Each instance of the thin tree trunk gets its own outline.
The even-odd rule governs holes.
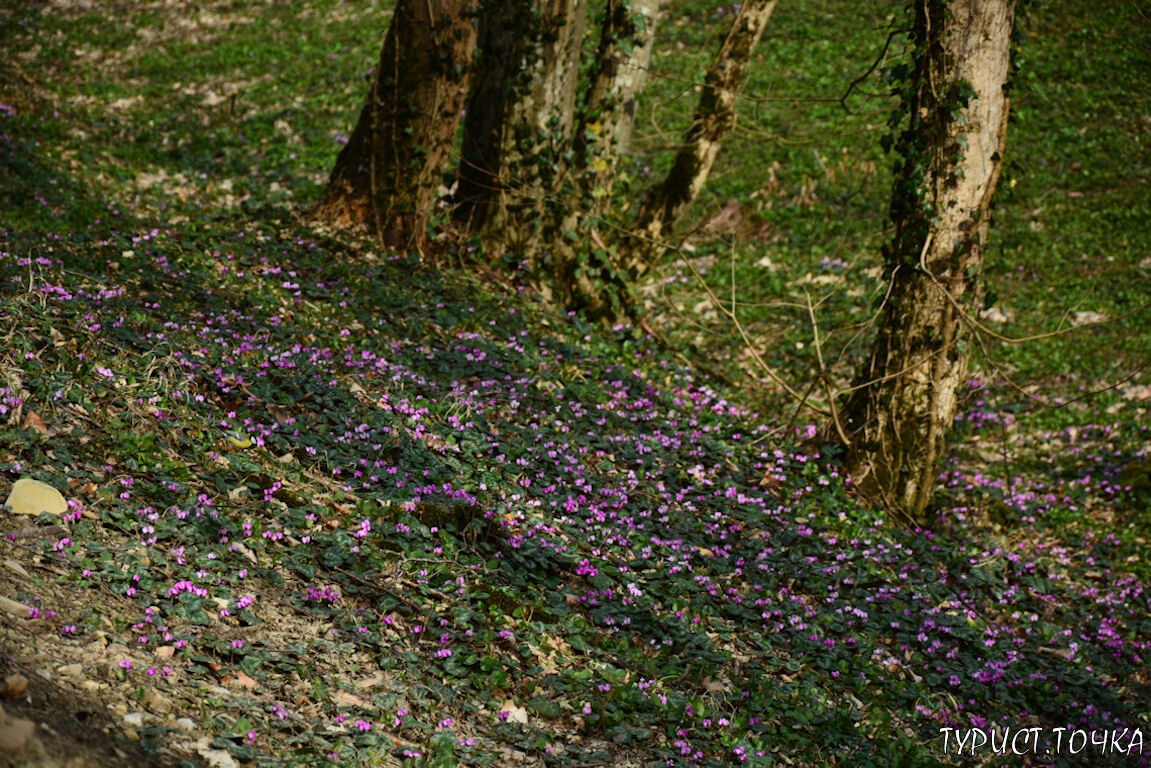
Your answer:
[[[481,32],[481,67],[469,103],[465,122],[464,155],[461,163],[458,216],[467,220],[472,231],[483,236],[487,245],[534,262],[537,245],[548,240],[540,234],[557,220],[547,199],[568,170],[567,154],[571,147],[580,48],[585,28],[587,0],[522,0],[514,3],[497,3]]]
[[[474,18],[477,0],[399,0],[382,51],[372,87],[366,98],[352,136],[337,158],[326,190],[314,213],[318,219],[338,224],[366,224],[387,246],[411,248],[422,252],[427,246],[427,226],[435,206],[437,190],[454,145],[456,129],[460,120],[475,41]]]
[[[960,343],[966,308],[974,306],[989,220],[989,207],[999,177],[1007,128],[1009,105],[1005,89],[1010,69],[1010,39],[1014,18],[1015,0],[915,0],[915,65],[905,105],[911,123],[898,139],[891,214],[896,234],[886,254],[890,290],[877,335],[855,389],[840,412],[838,426],[826,425],[822,436],[832,440],[842,433],[848,440],[846,463],[851,477],[863,492],[880,498],[888,508],[920,521],[936,486],[938,467],[957,408],[957,391],[967,376],[967,357]]]
[[[735,124],[737,99],[745,84],[750,62],[778,0],[746,0],[706,77],[699,104],[671,170],[662,184],[651,191],[640,208],[635,226],[622,254],[622,266],[631,281],[639,279],[654,265],[664,250],[661,241],[671,232],[698,195],[706,181],[724,140]]]

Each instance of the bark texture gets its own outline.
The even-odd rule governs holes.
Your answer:
[[[601,201],[609,199],[620,158],[627,149],[633,129],[637,98],[644,85],[653,47],[660,0],[609,0],[587,96],[581,125],[575,136],[578,161],[582,172],[581,184],[596,202],[594,214],[602,209]]]
[[[351,138],[339,154],[324,195],[313,213],[318,219],[341,225],[366,224],[386,245],[423,251],[427,245],[427,226],[436,202],[436,192],[451,155],[467,89],[467,81],[476,41],[475,22],[476,0],[399,0],[387,33],[372,86],[366,98]]]
[[[546,200],[568,169],[565,157],[571,147],[580,49],[585,29],[587,0],[518,0],[514,2],[494,3],[481,26],[480,61],[464,127],[464,150],[461,165],[458,216],[468,222],[470,229],[501,249],[533,261],[542,230],[554,219]]]
[[[609,213],[619,164],[630,143],[638,95],[643,89],[652,52],[660,0],[609,0],[605,9],[595,59],[578,126],[574,133],[574,168],[576,192],[563,214],[563,219],[541,262],[541,289],[546,297],[568,308],[580,310],[592,318],[612,322],[624,319],[612,302],[608,287],[612,280],[611,258],[596,230],[597,221]],[[617,293],[627,286],[616,286]],[[567,233],[577,233],[575,240]]]
[[[737,99],[745,84],[752,55],[759,42],[777,4],[777,0],[746,0],[706,76],[698,107],[671,170],[665,180],[648,195],[639,211],[634,229],[623,254],[623,267],[632,281],[642,277],[658,259],[664,250],[660,243],[674,228],[701,191],[724,140],[735,124]]]
[[[875,341],[854,390],[840,412],[839,426],[826,425],[823,437],[836,440],[841,432],[849,441],[846,457],[850,475],[863,492],[881,499],[888,508],[920,521],[936,486],[939,465],[958,406],[958,390],[967,378],[967,356],[959,342],[964,328],[964,306],[974,304],[989,221],[988,210],[999,176],[1007,129],[1009,104],[1005,88],[1010,71],[1010,40],[1014,19],[1015,0],[915,0],[914,39],[916,54],[910,89],[904,97],[911,121],[896,143],[897,160],[891,213],[896,235],[886,254],[889,293]]]

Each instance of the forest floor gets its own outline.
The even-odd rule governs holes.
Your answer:
[[[53,485],[67,502],[57,513],[0,515],[0,766],[715,766],[1146,765],[1149,710],[1151,475],[1145,298],[1151,282],[1147,140],[1151,127],[1127,81],[1147,72],[1146,23],[1133,4],[1103,4],[1092,22],[1037,16],[1032,88],[1018,98],[1019,140],[1034,164],[1006,194],[991,284],[1005,299],[986,321],[1016,336],[1058,327],[1037,346],[1003,344],[977,362],[929,529],[900,529],[849,494],[832,458],[805,444],[813,417],[754,379],[757,356],[800,383],[813,378],[812,328],[844,342],[827,375],[846,381],[862,342],[854,337],[876,285],[884,174],[866,109],[806,122],[783,103],[761,131],[828,130],[818,152],[743,136],[719,168],[704,222],[733,198],[755,226],[702,230],[647,288],[648,327],[601,330],[545,305],[522,273],[388,254],[356,236],[311,228],[303,216],[355,113],[380,39],[356,4],[315,0],[267,4],[59,1],[0,10],[0,501],[25,477]],[[810,94],[852,81],[882,47],[885,31],[844,29],[831,2],[781,7],[765,72],[789,54]],[[677,132],[674,84],[722,26],[713,9],[685,3],[666,19],[666,74],[645,108],[635,178],[667,162],[658,137]],[[957,754],[956,735],[1030,728],[1021,755]],[[1041,55],[1091,39],[1108,51],[1068,73]],[[760,348],[751,355],[715,305],[730,297]],[[1056,106],[1068,119],[1046,149],[1033,116]],[[855,34],[837,70],[813,35]]]

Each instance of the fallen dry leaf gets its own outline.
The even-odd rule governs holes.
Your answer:
[[[29,410],[25,415],[22,427],[34,429],[42,435],[48,435],[48,429],[45,423],[36,411]]]
[[[229,682],[235,682],[246,690],[254,690],[257,686],[257,682],[242,671],[237,670],[228,674],[223,678],[223,682],[226,686]]]
[[[338,706],[359,707],[365,707],[363,700],[345,691],[339,691],[334,697],[334,701]]]
[[[527,725],[528,719],[526,709],[518,706],[510,699],[501,706],[500,711],[502,713],[506,712],[508,721]]]

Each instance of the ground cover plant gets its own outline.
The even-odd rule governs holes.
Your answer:
[[[1146,25],[1136,6],[1113,4],[1071,15],[1035,7],[1018,115],[1018,181],[1003,204],[994,274],[1005,335],[1048,331],[1053,314],[1085,327],[1029,345],[992,345],[971,382],[930,528],[902,529],[854,497],[813,435],[812,415],[737,375],[752,362],[706,291],[728,300],[767,360],[797,382],[813,375],[812,321],[834,341],[855,333],[866,312],[882,233],[886,170],[878,139],[889,103],[862,93],[836,100],[883,48],[887,11],[873,6],[870,26],[846,22],[842,2],[782,4],[751,88],[764,108],[724,153],[701,222],[731,201],[756,214],[754,237],[703,230],[645,286],[650,315],[643,327],[603,330],[541,302],[524,274],[507,280],[459,256],[426,263],[302,220],[356,112],[386,11],[342,2],[297,1],[266,5],[61,3],[0,9],[5,56],[0,66],[0,500],[19,477],[47,481],[69,499],[64,516],[0,517],[4,554],[0,594],[23,605],[3,623],[4,673],[25,677],[27,689],[3,701],[5,715],[40,722],[38,741],[12,760],[101,765],[799,765],[1146,764],[1151,598],[1146,591],[1149,479],[1145,315],[1131,314],[1147,287],[1147,118],[1137,112]],[[667,11],[630,172],[638,181],[668,159],[658,136],[679,134],[691,108],[688,92],[729,9],[685,3]],[[1032,755],[959,754],[940,729],[1041,728]],[[1108,55],[1066,61],[1048,53],[1104,37]],[[1057,745],[1057,727],[1114,740]],[[851,342],[828,375],[846,377],[861,346]],[[1064,116],[1054,142],[1043,112]]]

